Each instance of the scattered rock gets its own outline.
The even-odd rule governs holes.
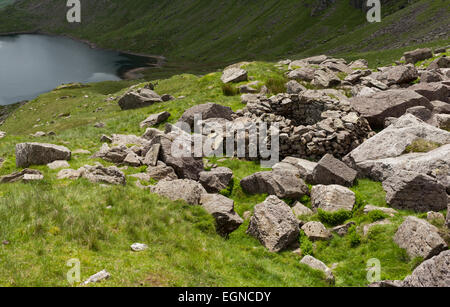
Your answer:
[[[139,243],[135,243],[131,245],[131,250],[135,252],[140,252],[144,251],[148,249],[148,246],[145,244]]]
[[[105,123],[100,122],[98,123],[97,123],[93,126],[96,128],[104,128],[106,126]]]
[[[446,188],[442,185],[434,178],[427,175],[406,171],[401,171],[386,179],[383,183],[383,187],[386,192],[386,200],[393,208],[405,210],[412,210],[418,212],[436,211],[445,210],[447,207],[447,197]]]
[[[243,222],[243,221],[239,216],[234,210],[234,201],[226,197],[219,194],[203,194],[200,201],[201,205],[215,218],[216,222],[216,229],[219,234],[223,236],[227,236],[228,235],[239,227]]]
[[[290,94],[297,94],[303,91],[307,90],[304,86],[300,84],[296,81],[294,80],[290,80],[286,85],[287,93]]]
[[[165,111],[160,113],[150,115],[149,117],[139,124],[141,128],[146,127],[151,127],[159,124],[167,120],[171,115],[169,112]]]
[[[147,169],[146,175],[148,175],[149,179],[151,179],[159,181],[164,180],[168,181],[178,179],[178,178],[173,168],[160,161],[158,161],[156,166],[152,167],[153,166],[149,166]]]
[[[431,49],[429,48],[424,48],[422,49],[417,49],[413,51],[405,52],[404,55],[407,64],[416,64],[417,62],[425,60],[433,57],[433,53]]]
[[[321,209],[327,212],[336,212],[340,210],[352,211],[355,204],[356,197],[354,192],[345,187],[337,185],[317,185],[312,187],[311,194],[311,203],[314,209]]]
[[[385,69],[381,72],[377,78],[377,80],[382,82],[389,86],[397,84],[400,85],[409,83],[416,80],[419,76],[417,69],[412,65],[402,65],[396,66],[389,67]]]
[[[421,264],[414,270],[412,274],[406,277],[402,283],[401,287],[449,287],[450,283],[450,250],[442,252],[438,255],[426,261]]]
[[[300,177],[297,171],[290,171],[286,170],[282,171],[278,170],[273,171],[259,172],[244,178],[240,183],[243,190],[248,193],[253,194],[264,194],[275,195],[280,198],[298,199],[309,192],[308,188],[304,182]]]
[[[112,138],[105,135],[102,135],[101,139],[100,137],[100,142],[105,143],[111,143],[113,142]]]
[[[92,166],[86,165],[78,170],[83,178],[85,178],[91,182],[96,183],[103,183],[119,185],[126,185],[126,178],[123,172],[118,169],[118,168],[114,166],[106,167],[99,165]]]
[[[300,262],[301,263],[306,265],[312,268],[312,269],[322,271],[325,275],[328,282],[334,283],[335,279],[331,269],[326,266],[323,262],[309,255],[305,255]]]
[[[298,238],[299,232],[298,220],[297,219],[292,212],[291,208],[285,203],[275,196],[269,196],[264,202],[255,206],[253,215],[251,218],[247,233],[257,239],[271,252],[277,252],[286,248]]]
[[[56,170],[54,169],[66,168],[70,167],[69,163],[67,161],[63,160],[58,160],[48,164],[46,165],[51,169]]]
[[[124,164],[134,167],[138,167],[142,164],[142,160],[137,154],[133,152],[129,152],[126,156],[124,160],[123,161]]]
[[[344,163],[342,161],[338,160],[331,155],[327,153],[319,162],[314,169],[313,174],[313,182],[316,184],[326,184],[324,185],[336,184],[346,186],[352,186],[357,176],[357,171],[349,167]]]
[[[218,193],[228,187],[233,177],[233,173],[230,168],[222,167],[218,167],[208,172],[204,171],[199,174],[200,176],[199,181],[203,186],[207,192],[212,193]]]
[[[74,180],[79,179],[82,175],[82,170],[64,169],[60,171],[59,172],[57,175],[57,179],[67,179]]]
[[[214,118],[219,118],[228,120],[232,120],[232,116],[234,112],[228,107],[223,106],[218,104],[210,103],[200,104],[186,110],[181,117],[179,121],[187,123],[192,129],[194,126],[194,118],[196,115],[200,117],[201,120],[204,120]]]
[[[133,90],[127,92],[120,98],[118,103],[122,110],[126,110],[140,108],[148,106],[158,102],[162,102],[163,101],[159,95],[155,91],[148,89],[144,88],[135,91]]]
[[[81,284],[83,285],[87,285],[91,283],[96,283],[110,278],[111,275],[105,270],[103,270],[91,276],[85,281]]]
[[[399,213],[394,209],[385,207],[381,207],[370,205],[366,205],[363,210],[364,213],[367,214],[370,212],[375,211],[380,211],[390,216],[391,217],[395,216],[395,214]]]
[[[292,209],[296,217],[297,216],[309,216],[314,214],[314,212],[310,209],[299,202],[296,202],[293,207]]]
[[[232,68],[225,69],[222,76],[221,77],[222,82],[225,83],[236,83],[246,81],[248,80],[248,75],[247,71],[241,68],[235,67],[230,67]]]
[[[70,150],[65,147],[51,144],[33,143],[21,143],[16,145],[16,167],[27,167],[33,165],[44,165],[52,162],[58,160],[70,160],[71,156]]]
[[[348,232],[351,226],[357,225],[353,222],[349,222],[343,225],[337,226],[332,229],[332,233],[333,232],[342,237],[343,236],[347,235]]]
[[[359,97],[351,98],[350,101],[352,107],[368,120],[373,130],[374,129],[379,129],[384,128],[384,123],[387,117],[400,117],[405,114],[407,109],[417,106],[423,106],[431,110],[434,109],[433,108],[428,99],[414,91],[410,90],[401,90],[395,89],[386,91],[378,92],[370,96],[364,97]]]
[[[417,257],[421,257],[425,259],[429,259],[443,251],[447,248],[447,244],[445,242],[440,236],[436,227],[423,220],[409,215],[398,229],[394,237],[394,241],[402,248],[407,250],[408,255],[412,258]]]
[[[174,201],[181,200],[185,201],[191,205],[199,205],[202,195],[207,193],[201,184],[195,181],[187,179],[179,179],[170,181],[165,180],[159,181],[157,185],[151,188],[151,192],[168,198]]]
[[[156,166],[158,161],[159,154],[161,146],[160,144],[153,144],[148,151],[144,158],[143,163],[145,165],[152,166]]]
[[[331,233],[322,223],[313,221],[305,224],[301,228],[309,239],[313,241],[322,240],[328,240],[332,238],[332,234]]]

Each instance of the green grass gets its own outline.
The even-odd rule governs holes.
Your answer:
[[[275,254],[269,252],[256,240],[246,234],[248,220],[226,240],[215,233],[213,220],[200,206],[189,206],[181,202],[173,202],[136,188],[136,179],[128,177],[127,186],[103,186],[82,180],[56,180],[57,172],[44,166],[37,166],[45,175],[45,181],[28,184],[18,183],[0,185],[0,242],[7,240],[10,244],[0,246],[0,286],[69,286],[65,278],[67,270],[66,261],[77,257],[81,262],[81,276],[83,280],[104,268],[112,274],[112,278],[94,286],[328,286],[323,275],[299,264],[301,258],[290,250]],[[186,98],[152,105],[142,109],[121,111],[116,101],[106,101],[111,97],[119,97],[130,85],[145,86],[143,80],[94,83],[87,86],[58,89],[42,95],[24,106],[16,107],[0,129],[8,134],[0,143],[0,157],[6,158],[0,176],[16,171],[14,149],[16,143],[28,141],[45,142],[67,146],[71,150],[86,149],[94,153],[101,147],[100,135],[116,133],[141,135],[144,131],[138,124],[150,114],[166,110],[172,113],[169,123],[175,123],[186,109],[199,103],[212,102],[228,106],[235,110],[242,108],[239,96],[223,96],[219,71],[202,76],[184,74],[156,81],[156,92]],[[364,286],[368,284],[365,267],[368,259],[379,258],[382,265],[382,278],[401,279],[410,274],[418,261],[410,258],[391,240],[397,227],[410,212],[401,212],[392,219],[392,225],[375,227],[366,238],[355,229],[348,235],[342,238],[335,236],[328,242],[310,242],[303,237],[299,239],[304,253],[312,254],[329,266],[338,263],[335,273],[337,286]],[[265,199],[267,195],[247,195],[238,184],[242,178],[262,170],[259,163],[237,159],[220,159],[212,157],[209,162],[233,169],[235,184],[225,193],[235,201],[235,209],[241,216]],[[386,207],[385,194],[380,183],[362,179],[352,188],[358,198],[355,211],[338,222],[354,221],[359,227],[382,218],[379,214],[362,215],[362,207],[367,204]],[[247,66],[251,78],[265,83],[272,78],[282,78],[283,74],[273,63],[257,62]],[[75,155],[70,162],[71,168],[76,168],[99,161],[106,165],[112,165],[86,155]],[[130,252],[130,245],[136,242],[145,243],[151,248],[141,253]],[[29,136],[37,131],[54,131],[57,135],[38,138]],[[124,171],[127,176],[145,169],[131,167]],[[107,125],[103,128],[95,128],[94,124],[100,121]],[[57,115],[70,112],[68,119]],[[309,197],[300,200],[309,206]],[[317,213],[310,220],[321,219]]]

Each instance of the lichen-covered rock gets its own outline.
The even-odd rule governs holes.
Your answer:
[[[156,185],[151,188],[151,192],[168,198],[174,201],[183,200],[189,204],[194,205],[199,205],[202,195],[207,193],[201,184],[195,181],[187,179],[178,179],[169,181],[165,180],[159,181],[157,185]]]
[[[425,259],[428,259],[438,254],[446,249],[447,245],[443,239],[440,236],[437,228],[426,221],[413,216],[408,216],[398,229],[394,237],[394,241],[402,248],[407,250],[406,251],[410,257],[421,257]]]
[[[313,176],[313,182],[316,184],[321,184],[328,185],[335,184],[345,186],[352,186],[357,176],[357,171],[347,166],[346,164],[329,154],[327,154],[322,158],[314,169],[312,176]]]
[[[260,241],[270,252],[278,252],[288,247],[292,243],[297,240],[299,233],[299,224],[297,219],[292,212],[291,208],[281,200],[275,196],[269,196],[264,202],[255,206],[253,215],[251,218],[247,233]]]
[[[21,143],[16,145],[16,166],[21,168],[26,167],[33,165],[43,165],[59,160],[71,160],[71,151],[67,148],[63,146],[55,145],[51,144],[35,143]]]
[[[200,201],[201,205],[215,218],[216,222],[216,230],[220,235],[224,236],[228,235],[239,227],[243,222],[242,218],[234,211],[234,201],[222,195],[218,194],[203,194]]]
[[[312,206],[316,209],[321,209],[328,212],[335,212],[341,210],[352,211],[355,204],[356,197],[354,192],[345,187],[337,185],[317,185],[312,187],[311,194],[311,202]]]

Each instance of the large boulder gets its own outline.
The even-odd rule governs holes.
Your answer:
[[[219,118],[228,120],[232,120],[233,111],[228,107],[223,106],[218,104],[210,103],[200,104],[186,110],[181,117],[179,121],[187,123],[192,129],[194,126],[194,115],[200,116],[200,119],[203,120],[215,118]]]
[[[328,240],[332,238],[332,234],[331,233],[321,222],[312,221],[303,225],[301,229],[303,230],[305,234],[309,239],[313,241],[324,240]]]
[[[120,98],[118,103],[122,110],[134,109],[148,106],[158,102],[162,102],[163,101],[159,95],[155,91],[148,89],[144,88],[142,89],[129,91]]]
[[[225,69],[221,77],[221,81],[224,83],[236,83],[246,81],[248,80],[248,75],[247,71],[241,68],[237,67],[232,67]]]
[[[296,69],[288,73],[287,77],[290,79],[302,81],[310,82],[314,79],[315,75],[315,72],[317,69],[307,66],[308,67],[304,67]]]
[[[252,194],[264,194],[275,195],[280,198],[284,198],[297,199],[308,193],[308,188],[304,182],[300,177],[298,171],[292,170],[286,170],[282,171],[278,170],[271,171],[259,172],[249,176],[241,180],[240,185],[245,192]]]
[[[414,270],[412,274],[406,277],[401,284],[402,287],[450,287],[450,250],[441,252],[439,255],[427,260],[421,264]]]
[[[255,206],[253,215],[251,218],[247,233],[257,239],[271,252],[277,252],[287,248],[291,244],[297,240],[299,233],[299,222],[288,205],[275,196],[269,196],[264,202]]]
[[[405,153],[408,146],[418,139],[422,139],[431,142],[442,144],[450,144],[450,132],[445,131],[432,126],[422,121],[411,114],[406,114],[398,119],[390,126],[366,141],[347,155],[343,160],[352,167],[360,171],[364,163],[368,163],[375,160],[398,157]],[[368,166],[364,168],[370,169]]]
[[[201,205],[215,218],[216,222],[216,230],[220,235],[224,236],[228,235],[239,227],[243,223],[243,219],[234,211],[234,201],[226,197],[219,194],[203,194],[200,201]]]
[[[162,161],[158,161],[156,166],[149,166],[146,171],[146,175],[148,175],[149,179],[152,179],[157,181],[164,180],[174,180],[178,179],[177,175],[172,167],[168,166],[163,162]]]
[[[201,200],[202,195],[207,193],[201,184],[195,181],[187,179],[178,179],[169,181],[165,180],[159,181],[157,185],[151,187],[151,192],[168,198],[174,201],[181,200],[186,202],[191,205],[199,205]]]
[[[27,167],[33,165],[45,165],[54,161],[61,160],[71,160],[71,152],[67,147],[50,144],[36,143],[21,143],[16,145],[16,167]]]
[[[286,157],[282,162],[278,163],[272,167],[274,170],[279,169],[286,169],[286,168],[299,170],[300,178],[301,178],[307,182],[312,182],[313,180],[313,172],[318,163],[295,157]]]
[[[231,169],[224,167],[218,167],[208,172],[206,171],[200,173],[199,181],[203,186],[209,193],[218,193],[228,187],[233,177],[233,173]]]
[[[436,179],[430,176],[414,172],[406,171],[401,171],[386,179],[383,183],[383,187],[386,192],[386,202],[393,208],[405,210],[412,210],[418,212],[436,211],[445,210],[447,207],[447,196],[446,189],[442,184],[438,183]]]
[[[428,68],[426,69],[431,70],[442,68],[450,68],[450,58],[448,57],[440,57],[432,62],[428,67]]]
[[[323,88],[329,88],[335,86],[337,86],[341,84],[341,80],[331,71],[329,70],[321,69],[315,71],[314,78],[312,82],[312,84],[318,87]]]
[[[140,123],[140,126],[141,128],[146,127],[151,127],[159,124],[167,120],[171,115],[169,112],[165,111],[159,113],[150,115],[150,116]]]
[[[394,241],[402,248],[407,250],[406,251],[411,258],[417,257],[421,257],[425,259],[428,259],[438,254],[446,249],[447,245],[443,239],[440,236],[437,228],[426,221],[413,216],[408,216],[398,229],[394,237]]]
[[[397,90],[391,90],[378,92],[370,96],[362,97],[355,97],[350,100],[352,107],[368,120],[373,129],[377,129],[384,128],[385,120],[390,117],[395,117],[397,118],[405,114],[406,110],[412,107],[419,106],[424,106],[431,110],[434,109],[427,98],[411,90]]]
[[[418,49],[404,53],[404,55],[406,63],[411,64],[416,64],[417,62],[425,60],[433,57],[433,53],[431,49],[429,48],[421,48],[423,49]]]
[[[377,76],[377,80],[382,82],[389,86],[397,84],[406,84],[416,80],[419,76],[417,69],[412,65],[402,65],[400,66],[394,66],[386,68]]]
[[[322,158],[314,169],[312,176],[314,184],[320,184],[329,185],[334,184],[346,186],[352,186],[357,176],[357,171],[351,168],[341,161],[335,158],[331,154],[327,154]]]
[[[317,185],[312,187],[311,194],[311,203],[314,209],[321,209],[328,212],[335,212],[341,210],[352,211],[356,200],[355,193],[348,189],[342,186],[336,185]]]
[[[408,90],[412,90],[425,97],[430,101],[441,101],[445,102],[450,103],[450,86],[444,84],[440,82],[435,82],[431,83],[422,83],[416,84],[408,88]]]
[[[321,271],[325,274],[327,281],[332,282],[330,283],[334,282],[334,276],[330,268],[326,266],[323,262],[309,255],[305,255],[300,262],[301,263],[306,265],[312,268],[312,269]]]

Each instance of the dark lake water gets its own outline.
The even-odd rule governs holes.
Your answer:
[[[32,99],[40,94],[51,90],[64,83],[79,82],[97,82],[111,80],[120,80],[125,71],[138,67],[149,66],[156,63],[156,59],[124,54],[119,52],[93,49],[83,43],[64,37],[40,35],[16,35],[12,36],[0,36],[0,105],[12,104],[19,101]]]

